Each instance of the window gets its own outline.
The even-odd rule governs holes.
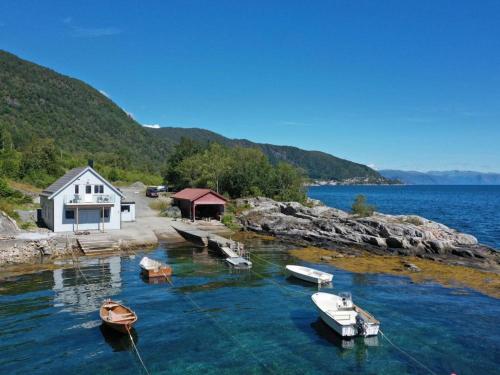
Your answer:
[[[65,219],[70,220],[74,220],[75,216],[75,214],[74,210],[65,210]]]
[[[122,205],[121,208],[121,212],[130,212],[130,205]]]
[[[97,194],[103,194],[104,192],[104,186],[102,185],[94,185],[94,193]]]
[[[91,185],[86,185],[86,194],[91,194],[92,192]]]
[[[79,185],[74,185],[74,192],[75,194],[79,194]]]
[[[109,218],[110,214],[110,209],[108,208],[104,208],[103,212],[104,211],[103,213],[101,210],[101,218]]]

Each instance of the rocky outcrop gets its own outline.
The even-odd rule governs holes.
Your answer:
[[[4,212],[0,210],[0,236],[11,236],[16,234],[19,232],[19,228],[15,220],[14,220],[10,217]]]
[[[46,238],[48,239],[30,240],[16,239],[0,241],[0,265],[27,263],[31,263],[44,257],[55,257],[63,255],[68,255],[72,253],[75,243],[71,241],[67,243],[57,238]]]
[[[347,252],[355,252],[360,249],[382,254],[412,255],[430,259],[451,261],[456,264],[468,265],[481,263],[481,268],[495,268],[500,266],[500,257],[498,252],[478,244],[477,239],[473,236],[459,232],[444,225],[415,215],[388,215],[377,213],[369,217],[359,217],[340,210],[315,203],[311,208],[295,202],[279,202],[266,198],[253,198],[249,199],[240,199],[236,204],[248,207],[238,218],[243,228],[257,232],[262,232],[286,239],[308,243],[317,246],[329,247],[333,245]]]

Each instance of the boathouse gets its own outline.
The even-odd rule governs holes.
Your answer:
[[[90,230],[121,229],[121,222],[135,220],[135,203],[131,201],[126,201],[123,193],[100,175],[90,165],[86,167],[75,168],[71,170],[40,193],[41,217],[48,228],[55,232],[64,232]]]
[[[188,218],[192,220],[210,218],[220,219],[224,211],[227,200],[226,198],[210,189],[194,188],[186,188],[177,193],[172,196],[173,201],[173,205],[179,207],[183,217]]]

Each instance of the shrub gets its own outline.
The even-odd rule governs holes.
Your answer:
[[[240,229],[240,227],[238,223],[237,223],[234,215],[230,213],[225,213],[220,221],[227,227],[232,230],[236,230]]]
[[[357,215],[361,217],[372,216],[375,210],[375,206],[366,204],[366,197],[363,195],[357,195],[354,202],[352,206],[352,213]]]
[[[171,206],[170,201],[165,199],[159,198],[158,198],[154,200],[149,204],[149,207],[155,210],[162,212]]]

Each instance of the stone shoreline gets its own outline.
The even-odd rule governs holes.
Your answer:
[[[313,202],[313,207],[308,207],[295,202],[277,202],[267,198],[238,199],[237,204],[244,209],[237,217],[244,229],[267,235],[272,235],[280,239],[304,245],[337,250],[340,256],[359,256],[366,252],[376,255],[412,256],[453,265],[471,267],[500,274],[500,253],[486,246],[479,244],[475,237],[467,234],[461,233],[442,224],[417,216],[375,214],[369,217],[358,217],[337,209],[325,206],[317,201]]]

